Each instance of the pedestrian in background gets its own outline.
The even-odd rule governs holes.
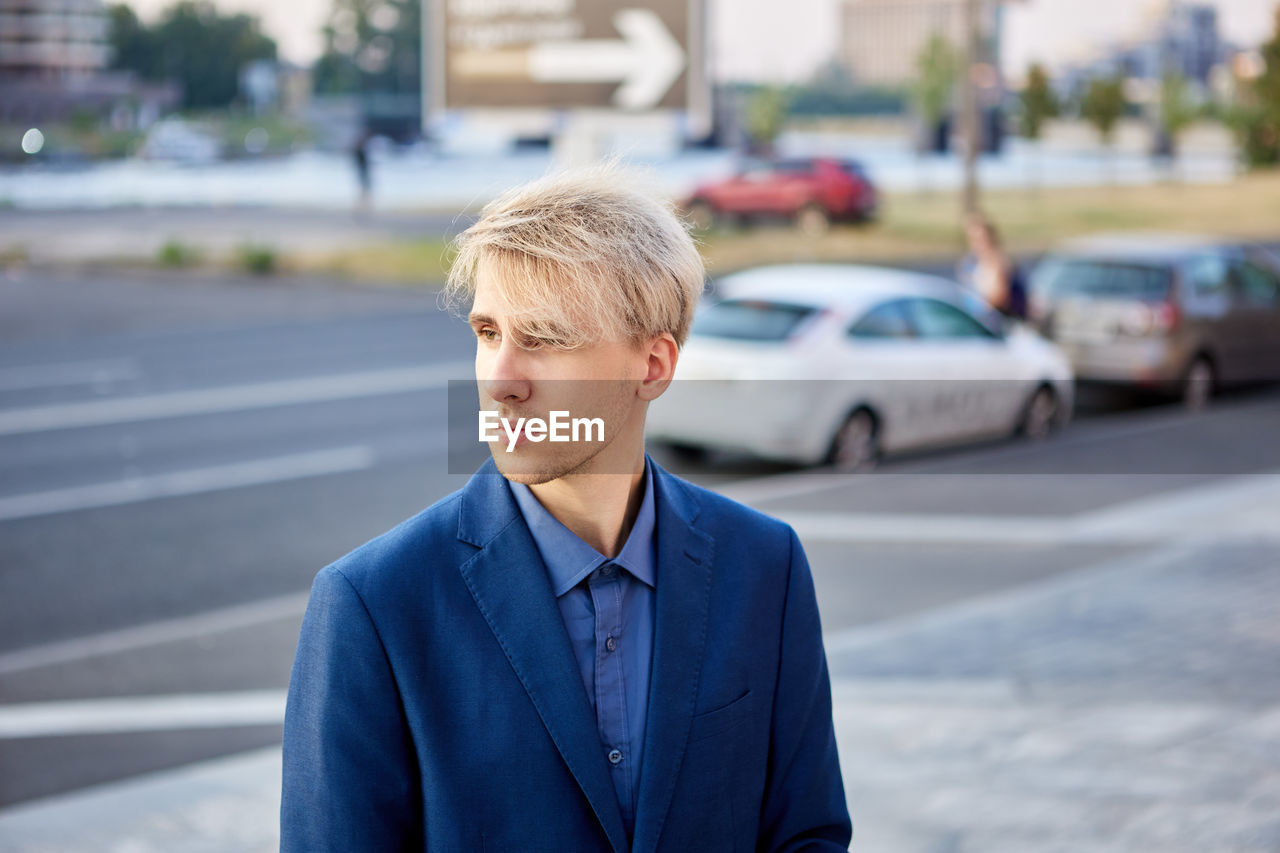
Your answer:
[[[965,222],[965,234],[970,253],[959,262],[957,274],[960,281],[973,289],[989,304],[1005,316],[1016,319],[1026,319],[1026,289],[1020,270],[1004,251],[997,228],[982,212],[974,211],[967,215]]]
[[[352,154],[359,186],[359,194],[356,206],[357,215],[369,212],[371,205],[371,197],[372,187],[368,148],[373,135],[372,130],[366,126],[361,131],[352,147]]]

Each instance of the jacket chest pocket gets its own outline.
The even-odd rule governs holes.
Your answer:
[[[747,717],[752,699],[752,694],[749,689],[736,699],[720,707],[694,716],[691,721],[689,744],[719,735],[739,726]]]

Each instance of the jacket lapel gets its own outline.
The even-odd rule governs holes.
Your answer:
[[[681,482],[654,464],[656,495],[656,617],[650,691],[633,851],[645,853],[656,848],[681,766],[698,689],[707,631],[714,539],[692,526],[699,509],[697,501]]]
[[[504,478],[490,459],[464,487],[459,513],[459,538],[482,549],[460,568],[464,581],[561,755],[583,791],[617,853],[627,851],[627,840],[616,796],[601,749],[595,721],[545,567]]]

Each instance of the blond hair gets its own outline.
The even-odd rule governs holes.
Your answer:
[[[454,304],[473,297],[478,277],[492,283],[506,307],[518,340],[532,340],[562,349],[574,349],[601,340],[642,342],[668,332],[682,346],[706,278],[703,263],[687,227],[671,206],[637,187],[635,178],[612,164],[548,176],[509,191],[484,206],[480,219],[459,236],[445,291],[446,299]]]

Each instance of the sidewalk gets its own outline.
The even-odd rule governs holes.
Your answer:
[[[844,633],[829,640],[838,736],[855,831],[854,849],[878,853],[983,853],[1275,851],[1280,848],[1280,556],[1275,538],[1245,536],[1172,545],[1030,586],[901,621]],[[0,851],[119,851],[123,853],[274,850],[276,841],[280,752],[269,749],[29,804],[0,813]]]

